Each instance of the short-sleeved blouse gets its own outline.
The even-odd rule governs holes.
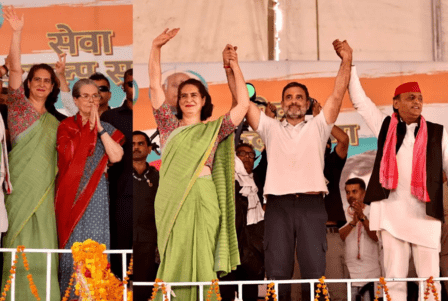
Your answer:
[[[14,141],[17,136],[28,128],[42,116],[33,106],[30,101],[26,98],[24,90],[23,83],[19,88],[15,90],[8,88],[8,95],[6,103],[8,106],[8,125],[10,132],[11,137],[11,141]]]
[[[180,122],[171,110],[169,106],[165,102],[162,106],[157,109],[153,110],[156,122],[158,126],[161,146],[163,150],[163,148],[169,136],[176,128],[180,127]],[[233,123],[230,117],[230,111],[229,113],[225,114],[215,142],[211,152],[205,164],[207,166],[212,170],[215,153],[217,149],[219,143],[223,140],[234,131],[236,127]]]

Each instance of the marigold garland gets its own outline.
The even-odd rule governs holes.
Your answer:
[[[378,301],[379,296],[381,292],[380,291],[381,287],[382,287],[386,295],[386,299],[389,301],[391,301],[391,296],[390,298],[389,290],[387,286],[387,284],[384,278],[385,277],[381,277],[380,279],[380,283],[377,288],[374,301]]]
[[[157,278],[156,277],[154,286],[152,290],[152,295],[150,301],[155,300],[158,291],[160,288],[164,297],[165,295],[165,297],[164,301],[168,301],[167,290],[165,283],[160,279]],[[163,284],[159,285],[160,281]]]
[[[434,284],[434,281],[432,276],[426,280],[427,286],[426,285],[425,295],[424,299],[426,300],[429,299],[430,291],[431,290],[434,296],[435,301],[439,301],[437,290]]]
[[[325,298],[326,301],[329,301],[329,293],[328,288],[325,282],[326,277],[324,276],[322,276],[319,280],[319,284],[317,284],[316,294],[315,297],[314,301],[318,301],[319,296],[320,297],[319,293],[323,293],[322,294]]]
[[[277,301],[277,297],[276,292],[274,288],[274,283],[270,283],[269,285],[268,283],[267,290],[265,300],[268,301],[270,296],[271,298],[272,296],[273,301]]]
[[[75,242],[71,247],[74,263],[74,273],[73,273],[63,299],[63,301],[67,301],[70,296],[70,292],[72,289],[75,278],[76,278],[75,295],[80,296],[82,300],[91,301],[123,301],[123,286],[128,283],[131,272],[126,272],[127,276],[123,282],[116,278],[114,274],[110,271],[110,264],[108,263],[107,256],[104,252],[106,250],[106,246],[90,239],[83,242]],[[132,301],[132,292],[128,290],[128,300]],[[132,261],[131,259],[130,270],[132,267]]]
[[[211,301],[212,296],[213,292],[215,293],[218,301],[221,301],[222,299],[222,298],[219,292],[219,280],[217,279],[213,279],[212,282],[212,284],[209,289],[207,293],[207,296],[206,301]]]
[[[2,293],[2,298],[1,296],[0,301],[5,301],[7,293],[10,289],[12,280],[14,277],[15,272],[16,274],[16,264],[18,263],[19,257],[19,253],[22,253],[22,258],[24,265],[25,268],[28,273],[27,278],[29,282],[29,286],[32,293],[36,299],[40,301],[41,300],[39,296],[37,288],[33,280],[32,275],[30,272],[29,264],[25,253],[25,246],[21,245],[20,244],[17,248],[17,252],[15,256],[15,260],[13,261],[13,265],[11,266],[9,278],[6,283]]]

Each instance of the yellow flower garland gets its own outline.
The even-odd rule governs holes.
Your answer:
[[[323,292],[322,293],[322,294],[325,298],[326,301],[329,301],[329,293],[327,285],[325,283],[326,276],[322,276],[319,280],[319,281],[321,283],[317,284],[317,286],[315,298],[314,300],[317,301],[320,296],[319,293]]]
[[[128,282],[129,277],[126,277],[124,282],[120,282],[110,270],[110,264],[108,263],[107,256],[104,252],[106,250],[106,246],[90,239],[85,240],[87,241],[74,243],[71,248],[74,261],[74,272],[71,277],[69,285],[64,296],[63,301],[68,301],[75,277],[78,280],[75,286],[75,294],[82,297],[83,300],[90,301],[123,301],[123,285]],[[132,301],[132,292],[128,291],[128,300]],[[129,268],[132,268],[132,260]],[[127,275],[131,274],[128,270]]]
[[[386,281],[385,281],[384,277],[380,277],[380,284],[378,285],[374,301],[378,301],[378,300],[380,294],[380,290],[382,286],[384,290],[384,293],[385,291],[387,301],[391,301],[391,298],[389,294],[389,289],[388,289]]]
[[[267,287],[267,291],[265,299],[266,300],[268,301],[271,296],[272,296],[273,301],[277,301],[277,297],[276,292],[274,288],[274,283],[269,283]]]

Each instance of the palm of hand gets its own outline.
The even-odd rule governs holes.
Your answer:
[[[23,28],[24,24],[24,17],[18,18],[18,17],[14,9],[10,8],[11,9],[5,9],[4,12],[4,17],[9,23],[13,30],[14,31],[19,31]]]
[[[164,32],[154,39],[153,44],[160,47],[164,45],[176,35],[179,30],[180,29],[173,29],[169,31],[167,28]]]

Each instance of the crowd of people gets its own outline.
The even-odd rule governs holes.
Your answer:
[[[106,245],[107,249],[132,249],[132,215],[131,150],[133,90],[133,78],[132,69],[125,71],[122,88],[126,95],[121,107],[112,110],[107,104],[111,97],[109,80],[102,73],[94,73],[89,78],[77,80],[71,91],[65,77],[65,54],[60,54],[54,70],[49,64],[34,64],[27,74],[22,70],[21,57],[21,40],[25,21],[23,16],[19,17],[11,6],[3,10],[5,20],[13,28],[10,49],[0,74],[9,76],[8,87],[2,93],[2,111],[6,113],[0,122],[1,154],[1,180],[2,186],[0,204],[2,248],[15,248],[20,245],[38,249],[70,249],[74,242],[83,241],[89,238]],[[73,272],[73,260],[71,254],[52,253],[50,300],[60,300],[65,293]],[[37,253],[27,254],[32,270],[33,279],[38,291],[45,297],[46,287],[46,255]],[[34,296],[30,290],[24,264],[18,263],[16,269],[15,300],[32,300]],[[11,253],[2,253],[3,270],[2,275],[2,288],[7,283],[11,268]],[[67,116],[56,109],[55,104],[61,92]],[[121,256],[111,267],[115,275],[121,277]],[[72,289],[71,298],[76,298]]]
[[[448,242],[445,231],[442,239],[443,207],[443,185],[448,167],[448,137],[444,126],[427,121],[422,115],[423,97],[417,82],[400,84],[391,96],[394,112],[390,117],[382,113],[364,92],[353,64],[352,50],[347,41],[334,40],[333,47],[341,61],[332,93],[323,105],[311,98],[307,86],[297,82],[288,83],[281,93],[283,117],[279,118],[275,107],[268,103],[264,111],[250,101],[243,75],[238,62],[237,46],[226,45],[223,51],[223,64],[232,98],[232,106],[226,114],[211,122],[213,103],[207,88],[202,81],[182,73],[174,73],[162,79],[160,49],[178,34],[179,29],[166,30],[153,40],[149,60],[150,97],[162,152],[160,170],[148,164],[147,157],[158,145],[145,132],[132,130],[133,86],[133,70],[124,72],[122,88],[126,95],[122,105],[113,109],[108,106],[113,96],[108,78],[99,72],[77,81],[71,90],[65,76],[66,54],[60,53],[54,69],[46,64],[33,65],[24,78],[21,62],[21,43],[24,18],[17,16],[13,8],[5,8],[4,17],[13,30],[10,51],[0,74],[9,75],[8,88],[3,90],[0,120],[0,184],[0,227],[3,248],[13,248],[70,249],[74,242],[93,239],[111,249],[134,249],[133,281],[200,282],[218,278],[222,280],[292,280],[296,258],[302,279],[333,278],[371,279],[380,277],[405,278],[408,274],[411,253],[417,277],[438,277],[446,265],[439,257],[442,242]],[[361,178],[342,179],[341,174],[347,159],[349,140],[347,134],[335,125],[346,91],[355,108],[378,139],[378,150],[368,186]],[[68,285],[73,269],[72,254],[52,254],[51,300],[60,300]],[[259,134],[265,147],[257,166],[254,146],[242,142],[238,129],[244,122]],[[46,261],[43,254],[28,254],[38,291],[45,292]],[[372,300],[375,288],[373,282],[352,282],[352,299]],[[194,287],[178,287],[173,289],[178,300],[196,300],[210,288],[200,292]],[[388,283],[392,300],[406,300],[408,288],[405,282]],[[331,300],[346,300],[346,285],[331,284],[330,289]],[[241,298],[248,301],[258,301],[258,285],[247,285]],[[11,253],[3,253],[2,287],[6,283],[11,267]],[[19,264],[16,273],[16,287],[28,287],[25,266]],[[133,300],[146,300],[151,297],[151,288],[135,286]],[[112,272],[122,279],[122,256],[110,256]],[[222,300],[235,300],[236,286],[220,286]],[[279,285],[279,300],[291,300],[291,285]],[[29,290],[19,288],[16,292],[16,300],[31,300],[33,296]],[[339,184],[344,181],[348,207],[344,212]],[[56,110],[55,104],[60,94],[67,116]],[[311,285],[302,285],[302,300],[309,300]],[[440,296],[441,286],[437,280],[434,285]],[[336,139],[336,145],[332,146],[330,135]]]
[[[177,93],[169,92],[169,77],[162,84],[160,55],[162,47],[178,34],[179,29],[167,30],[153,40],[149,64],[150,92],[162,148],[162,164],[159,172],[144,161],[154,143],[144,132],[134,132],[134,187],[140,186],[139,207],[146,202],[154,203],[154,211],[144,211],[152,221],[147,250],[134,250],[136,256],[147,255],[152,257],[142,272],[151,270],[136,281],[151,281],[155,277],[168,282],[185,281],[209,281],[217,277],[223,280],[292,279],[296,256],[302,279],[317,279],[324,275],[330,278],[372,279],[382,277],[407,278],[411,253],[417,277],[438,277],[440,273],[441,228],[444,216],[442,190],[444,171],[448,170],[448,140],[443,126],[426,121],[422,115],[423,98],[417,82],[401,84],[391,96],[394,112],[392,116],[385,116],[364,93],[352,61],[352,50],[346,41],[334,40],[333,46],[341,61],[333,92],[322,106],[310,96],[306,86],[293,81],[283,88],[281,106],[285,115],[280,119],[274,106],[268,104],[264,111],[248,100],[247,90],[243,88],[244,81],[238,62],[236,47],[227,44],[223,52],[223,63],[233,100],[231,110],[216,121],[208,122],[212,107],[210,96],[202,83],[183,74],[176,77]],[[355,108],[378,138],[378,152],[368,186],[361,178],[340,179],[349,148],[349,137],[335,124],[346,90]],[[242,117],[261,138],[265,146],[262,161],[254,170],[256,152],[251,145],[242,142],[234,148],[231,135],[243,121]],[[375,284],[362,281],[352,283],[352,298],[373,299]],[[405,282],[389,283],[389,292],[393,300],[405,300],[408,288]],[[182,300],[195,300],[201,292],[193,288],[174,288]],[[331,285],[330,299],[346,300],[346,285]],[[258,300],[258,288],[250,285],[243,290],[243,300]],[[237,287],[221,286],[222,300],[234,300]],[[291,285],[279,285],[279,300],[291,300]],[[228,188],[226,169],[230,169],[235,182],[234,195],[226,195]],[[342,179],[349,207],[344,212],[339,184]],[[311,286],[302,284],[302,300],[309,300]],[[160,264],[156,274],[156,251],[158,245]],[[148,291],[141,290],[141,296],[151,297]],[[228,197],[234,198],[234,206],[229,206]],[[440,296],[440,283],[436,281],[435,286]],[[332,148],[330,134],[337,140]],[[233,166],[227,164],[226,160],[234,160]],[[144,190],[151,194],[143,197]]]

